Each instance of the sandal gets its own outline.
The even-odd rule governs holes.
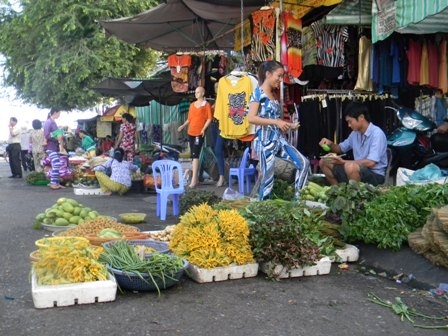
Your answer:
[[[61,189],[65,189],[65,187],[61,185],[57,185],[52,184],[48,185],[50,187],[50,189],[55,190]]]

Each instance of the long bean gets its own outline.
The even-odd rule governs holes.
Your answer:
[[[129,273],[135,273],[141,280],[146,281],[145,276],[149,277],[160,295],[160,290],[155,279],[156,278],[160,278],[165,288],[165,278],[176,280],[174,277],[177,272],[183,267],[183,260],[175,256],[167,254],[152,254],[150,258],[141,260],[134,249],[133,245],[126,241],[116,241],[114,243],[104,247],[104,252],[100,258],[101,261],[108,264],[113,268],[118,269],[126,273],[130,278]]]

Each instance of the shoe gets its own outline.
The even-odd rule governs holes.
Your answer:
[[[225,181],[223,178],[221,181],[221,179],[216,183],[216,187],[220,187],[224,186],[225,182]]]
[[[15,175],[10,175],[12,176],[8,176],[8,178],[15,178]]]
[[[15,178],[22,178],[22,175],[16,175]]]

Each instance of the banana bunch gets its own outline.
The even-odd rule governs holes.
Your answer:
[[[300,197],[298,197],[302,200],[308,200],[312,201],[325,203],[328,199],[328,197],[326,193],[330,188],[330,186],[322,186],[314,182],[310,181],[309,181],[307,185],[300,191]]]

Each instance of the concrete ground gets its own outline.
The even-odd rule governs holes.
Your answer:
[[[431,295],[428,289],[435,288],[442,282],[448,282],[447,270],[432,266],[422,258],[405,248],[398,252],[380,251],[373,247],[360,245],[361,257],[358,263],[351,263],[346,271],[340,269],[333,263],[331,273],[326,275],[285,279],[277,282],[266,280],[262,273],[254,278],[199,284],[186,277],[176,286],[162,292],[160,297],[155,293],[118,293],[115,302],[90,304],[44,309],[34,309],[29,279],[30,269],[29,255],[35,248],[34,241],[49,233],[31,228],[35,216],[56,202],[59,197],[71,197],[103,214],[116,217],[122,212],[143,212],[147,214],[147,223],[138,225],[143,230],[156,230],[178,222],[171,214],[164,223],[155,216],[155,196],[151,194],[129,194],[125,196],[76,196],[70,188],[54,191],[46,187],[28,186],[23,179],[8,179],[10,172],[6,163],[0,162],[0,253],[1,257],[0,282],[0,335],[22,335],[45,336],[52,334],[77,335],[216,335],[220,336],[265,335],[382,335],[386,334],[403,335],[447,335],[447,330],[424,330],[415,328],[411,322],[403,321],[390,310],[369,301],[368,294],[373,293],[379,297],[393,301],[395,297],[400,297],[406,304],[425,314],[448,316],[448,299]],[[448,324],[447,321],[430,321],[416,320],[419,324],[434,325]],[[209,190],[216,190],[210,183],[199,187]],[[400,273],[399,283],[391,277]],[[222,194],[226,188],[222,187],[215,191]]]

